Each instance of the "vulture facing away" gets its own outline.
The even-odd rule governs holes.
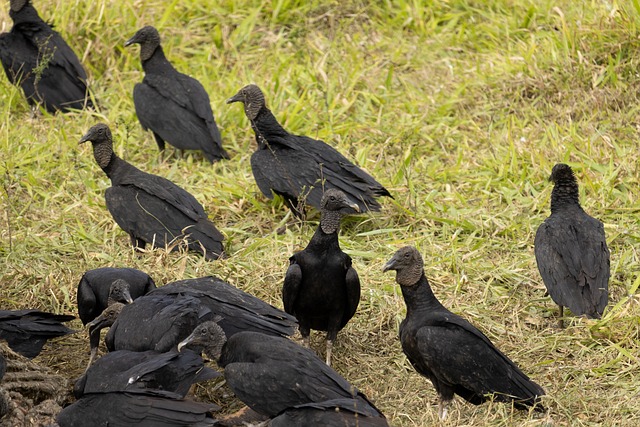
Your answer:
[[[608,301],[608,283],[610,275],[610,255],[606,242],[603,224],[586,213],[579,204],[579,194],[577,181],[571,168],[565,164],[558,164],[553,167],[549,180],[554,182],[551,198],[551,215],[541,224],[536,233],[534,245],[537,264],[544,283],[551,297],[560,309],[560,327],[563,327],[563,307],[568,307],[574,315],[585,315],[590,318],[600,318]]]

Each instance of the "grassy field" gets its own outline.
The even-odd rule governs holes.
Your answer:
[[[0,306],[6,309],[33,308],[74,314],[76,285],[84,271],[103,266],[132,266],[146,271],[159,283],[213,274],[280,307],[280,291],[290,254],[304,247],[317,226],[317,216],[278,235],[275,231],[292,219],[281,200],[269,201],[258,192],[248,163],[256,142],[241,106],[223,102],[245,84],[254,82],[263,88],[269,107],[287,130],[325,140],[366,169],[394,194],[395,200],[383,200],[383,212],[346,220],[341,235],[341,247],[352,256],[363,287],[359,311],[339,336],[334,353],[334,367],[369,396],[395,426],[437,425],[437,398],[431,383],[414,372],[402,351],[396,334],[406,308],[392,274],[381,274],[381,267],[400,246],[415,245],[425,257],[425,270],[437,295],[447,307],[471,321],[545,389],[548,415],[530,414],[499,404],[475,407],[457,399],[444,426],[637,426],[640,422],[638,362],[640,321],[638,258],[638,180],[640,5],[639,1],[463,0],[328,1],[276,0],[91,1],[33,0],[42,17],[51,20],[83,61],[100,107],[97,111],[33,116],[20,91],[0,77]],[[104,190],[111,185],[94,160],[89,146],[77,146],[82,134],[97,121],[111,125],[117,154],[144,170],[166,177],[194,194],[226,237],[227,259],[209,263],[192,254],[168,253],[162,249],[137,255],[104,206]],[[551,167],[560,161],[570,164],[577,174],[583,208],[604,222],[611,255],[610,303],[602,320],[569,319],[567,329],[557,329],[557,308],[547,296],[532,255],[535,230],[549,214]],[[170,146],[163,162],[150,133],[143,132],[136,118],[131,95],[134,84],[143,78],[137,48],[124,49],[123,44],[139,28],[150,23],[160,30],[166,55],[179,70],[200,80],[210,94],[213,110],[231,160],[210,165],[197,152],[178,158]],[[88,336],[83,332],[49,345],[39,360],[71,378],[79,374],[88,360]],[[224,387],[212,384],[198,393],[231,411],[241,406]],[[1,30],[9,31],[8,2],[3,2],[0,13]],[[323,337],[316,333],[311,346],[323,352]]]

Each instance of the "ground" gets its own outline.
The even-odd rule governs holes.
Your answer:
[[[256,141],[240,105],[224,103],[245,84],[256,83],[264,90],[269,107],[287,130],[325,140],[367,170],[392,192],[395,198],[382,200],[383,211],[346,220],[340,238],[342,248],[352,256],[363,287],[360,307],[334,347],[334,368],[368,395],[396,427],[437,424],[437,398],[430,383],[415,373],[402,352],[396,334],[406,308],[392,274],[381,274],[382,266],[401,245],[416,245],[425,258],[425,271],[443,304],[471,321],[547,392],[548,415],[528,414],[497,403],[475,407],[457,399],[443,425],[494,426],[636,426],[640,421],[637,372],[639,348],[638,259],[638,167],[640,7],[637,1],[466,0],[330,1],[273,0],[215,1],[91,1],[33,0],[41,15],[53,23],[85,63],[99,108],[95,111],[53,115],[32,113],[19,90],[0,77],[0,308],[32,308],[74,314],[76,286],[84,270],[105,266],[130,266],[146,271],[161,285],[180,279],[213,274],[281,308],[280,292],[290,254],[304,247],[317,225],[317,217],[279,230],[293,219],[280,200],[270,201],[258,191],[248,163]],[[117,153],[141,169],[169,178],[195,195],[224,234],[228,259],[208,263],[196,255],[157,250],[138,255],[105,209],[103,192],[110,184],[93,160],[90,148],[76,144],[87,129],[99,121],[111,125]],[[535,230],[549,214],[550,170],[558,162],[570,163],[577,175],[584,210],[603,221],[611,254],[610,302],[601,321],[568,317],[565,330],[555,328],[557,308],[547,296],[532,255]],[[161,161],[152,135],[141,130],[130,93],[143,77],[136,47],[124,49],[123,44],[137,29],[151,23],[159,29],[167,56],[179,70],[199,79],[210,94],[212,106],[231,160],[210,165],[196,152],[177,156],[170,146]],[[88,338],[85,331],[49,344],[35,361],[72,380],[84,369],[88,356]],[[198,397],[213,400],[230,413],[241,406],[220,383],[198,388]],[[7,1],[0,9],[0,29],[10,30]],[[323,352],[323,336],[315,334],[312,347]]]

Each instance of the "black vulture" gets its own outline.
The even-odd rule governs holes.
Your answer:
[[[31,309],[13,311],[7,310],[0,310],[0,339],[6,340],[10,348],[14,351],[28,358],[33,358],[39,354],[47,340],[77,332],[66,327],[62,322],[67,322],[76,318],[70,315],[59,315]]]
[[[142,351],[153,350],[159,352],[166,352],[176,348],[177,344],[191,333],[196,326],[204,321],[214,319],[211,311],[196,298],[188,295],[161,295],[151,293],[137,299],[131,304],[123,306],[115,321],[105,337],[106,346],[109,351],[121,350]]]
[[[255,332],[241,332],[227,338],[222,328],[213,321],[208,321],[195,328],[191,335],[178,345],[179,351],[186,345],[200,345],[207,356],[217,361],[218,365],[223,368],[226,381],[237,397],[253,410],[270,418],[277,416],[287,409],[306,404],[323,402],[336,399],[353,399],[358,410],[384,418],[383,414],[369,401],[367,397],[309,350],[284,337],[271,336]]]
[[[185,397],[192,384],[221,376],[217,371],[204,366],[201,356],[192,351],[158,353],[154,351],[136,352],[125,350],[120,350],[106,354],[95,362],[76,382],[74,388],[74,394],[77,400],[86,394],[114,392],[123,392],[134,389],[152,389],[169,391]]]
[[[96,161],[110,179],[112,186],[105,191],[106,206],[115,220],[122,229],[129,234],[133,246],[143,249],[147,243],[155,247],[177,246],[184,238],[189,249],[203,253],[206,259],[215,260],[223,254],[223,236],[208,218],[202,206],[191,194],[167,179],[143,172],[118,157],[113,151],[111,130],[104,124],[96,124],[81,138],[80,143],[91,141]]]
[[[80,281],[77,288],[77,301],[79,318],[85,325],[101,314],[103,310],[107,307],[113,284],[116,280],[124,280],[128,285],[128,291],[121,288],[122,282],[112,291],[116,293],[112,297],[113,300],[119,302],[127,302],[145,294],[156,287],[154,282],[149,275],[139,270],[131,268],[114,268],[107,267],[90,270],[85,272]],[[126,291],[130,299],[127,299]],[[116,295],[121,294],[121,297]]]
[[[370,406],[360,407],[360,402],[355,399],[337,399],[316,403],[310,403],[296,406],[287,409],[270,421],[269,427],[302,427],[313,426],[336,427],[384,427],[388,426],[387,420],[379,411],[375,410]]]
[[[124,45],[141,44],[140,57],[145,74],[143,82],[135,85],[133,95],[136,112],[143,129],[152,131],[160,150],[164,150],[165,141],[179,149],[202,150],[206,158],[211,162],[230,157],[222,147],[221,137],[212,112],[209,96],[202,85],[195,79],[177,71],[166,58],[161,45],[158,31],[153,26],[146,26],[138,31]]]
[[[295,333],[297,323],[294,317],[214,276],[182,280],[171,283],[153,290],[150,295],[192,296],[199,299],[200,303],[209,308],[212,314],[223,318],[218,322],[227,336],[231,336],[238,332],[245,331],[254,331],[272,335],[288,336]]]
[[[216,405],[197,402],[183,399],[177,394],[159,390],[132,390],[125,392],[116,392],[87,394],[73,404],[66,407],[58,414],[56,420],[60,427],[103,427],[107,426],[128,427],[196,427],[215,426],[216,422],[211,416],[210,412],[219,409]]]
[[[14,23],[11,32],[0,34],[0,59],[10,83],[21,86],[29,105],[42,104],[47,111],[53,113],[59,110],[65,112],[71,109],[80,109],[93,106],[86,85],[87,76],[78,58],[59,33],[53,30],[52,26],[42,20],[29,0],[10,0],[10,16]]]
[[[242,102],[246,114],[256,135],[257,149],[251,156],[251,166],[257,185],[266,197],[272,198],[274,193],[282,196],[288,207],[299,217],[304,216],[304,205],[308,204],[320,210],[323,190],[336,187],[357,203],[361,212],[372,211],[379,211],[381,207],[375,197],[392,195],[371,176],[355,165],[336,150],[322,141],[303,136],[293,135],[283,129],[266,105],[264,95],[258,86],[252,84],[244,87],[226,103]]]
[[[544,390],[530,379],[505,355],[496,348],[486,336],[466,320],[445,308],[434,295],[424,273],[422,256],[415,248],[407,246],[399,249],[384,266],[383,271],[397,270],[396,280],[400,285],[407,308],[406,318],[401,323],[399,333],[403,350],[413,367],[422,375],[431,380],[440,399],[438,412],[441,419],[446,417],[448,407],[455,393],[476,406],[490,399],[502,402],[512,402],[516,408],[525,409],[530,406],[542,412],[544,408],[539,404],[540,396],[544,396]]]
[[[340,249],[338,235],[341,217],[359,210],[358,205],[348,199],[342,191],[329,188],[322,197],[320,224],[306,248],[290,257],[290,265],[286,273],[282,295],[285,311],[296,316],[301,334],[307,347],[311,329],[327,331],[326,350],[326,363],[330,366],[332,347],[338,333],[354,315],[359,303],[360,293],[360,283],[356,270],[352,267],[351,258]]]
[[[535,238],[535,255],[539,271],[550,296],[560,309],[560,327],[563,327],[563,307],[568,307],[574,315],[585,315],[590,318],[600,318],[608,301],[608,283],[610,275],[610,254],[607,246],[603,224],[586,213],[579,204],[579,194],[577,181],[571,168],[565,164],[558,164],[553,167],[549,180],[554,182],[551,198],[551,214],[538,228]]]
[[[164,352],[174,349],[180,341],[190,334],[197,325],[217,316],[221,318],[219,322],[228,336],[244,331],[255,331],[273,335],[292,335],[296,329],[296,323],[293,317],[255,297],[242,291],[215,277],[205,277],[174,282],[155,289],[118,310],[113,308],[113,314],[106,314],[96,319],[90,329],[91,337],[98,336],[97,329],[114,323],[105,338],[108,351],[122,350],[143,351],[152,350]]]
[[[102,329],[113,326],[125,304],[120,302],[113,302],[106,307],[100,315],[87,324],[90,340],[90,357],[87,366],[87,370],[91,366],[97,355],[100,339],[100,333]]]

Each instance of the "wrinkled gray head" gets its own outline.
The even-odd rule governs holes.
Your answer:
[[[341,190],[330,188],[325,191],[321,200],[321,218],[320,225],[323,231],[328,234],[335,232],[339,229],[340,221],[343,216],[359,212],[360,210],[358,205],[347,197]]]
[[[555,183],[562,182],[576,182],[576,179],[571,167],[563,163],[558,163],[553,167],[551,175],[550,174],[549,180]]]
[[[89,141],[95,144],[95,143],[112,142],[112,135],[110,130],[108,126],[102,122],[91,127],[80,140],[79,143],[83,143]]]
[[[17,12],[21,10],[25,5],[29,3],[29,0],[10,0],[10,10],[13,12]]]
[[[212,359],[218,361],[220,357],[222,349],[227,340],[224,330],[214,321],[207,321],[197,326],[190,335],[178,344],[178,352],[187,345],[199,346],[203,348],[203,352]]]
[[[394,270],[396,271],[396,279],[397,283],[403,286],[414,286],[419,280],[423,273],[423,259],[419,252],[416,248],[409,246],[405,246],[397,251],[387,263],[383,266],[383,272]]]
[[[124,45],[126,47],[135,44],[140,44],[141,47],[140,54],[141,61],[145,61],[149,59],[160,45],[161,41],[158,31],[152,26],[145,26],[136,32],[133,37],[126,41]]]
[[[89,329],[90,334],[95,330],[99,330],[108,327],[112,326],[117,319],[125,304],[122,303],[117,302],[110,305],[106,308],[103,311],[97,318],[90,322],[86,325]]]
[[[110,287],[108,301],[108,305],[118,302],[120,303],[129,304],[133,302],[133,300],[130,294],[130,284],[126,281],[122,279],[117,279],[112,282]]]
[[[109,163],[113,152],[112,141],[112,134],[107,124],[99,123],[90,128],[87,132],[81,139],[79,142],[81,144],[90,140],[93,146],[94,156],[99,166],[104,169]]]
[[[227,100],[227,104],[238,102],[242,102],[244,105],[245,114],[249,120],[255,120],[261,108],[266,107],[264,95],[260,88],[256,84],[251,84],[244,87],[235,95]]]
[[[330,188],[325,191],[321,200],[321,209],[324,211],[339,211],[345,214],[348,214],[360,211],[359,206],[354,202],[349,199],[343,191],[334,188]]]

